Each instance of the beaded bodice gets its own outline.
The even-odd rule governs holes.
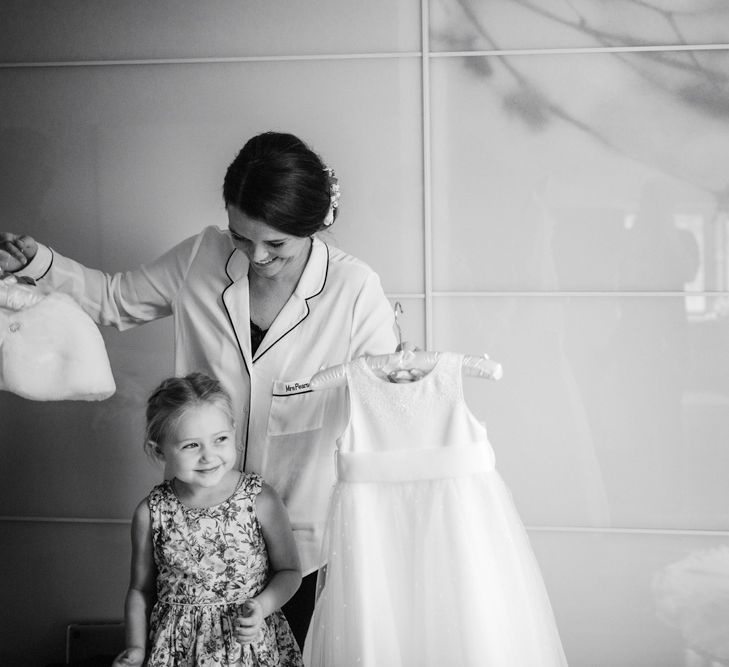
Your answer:
[[[340,440],[339,451],[343,453],[360,452],[386,452],[431,449],[487,442],[485,428],[471,413],[464,401],[461,376],[462,355],[451,353],[441,353],[434,366],[422,379],[408,383],[393,383],[376,375],[368,366],[366,358],[360,358],[347,365],[347,377],[350,399],[350,421]]]

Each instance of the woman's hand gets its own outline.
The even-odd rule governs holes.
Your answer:
[[[19,270],[25,266],[28,262],[34,258],[38,248],[36,241],[32,237],[25,235],[18,235],[6,232],[0,232],[0,270],[7,272],[14,272]]]
[[[234,634],[239,643],[243,645],[259,640],[262,634],[262,627],[264,619],[263,610],[261,605],[256,599],[250,599],[245,602],[243,615],[236,618]]]
[[[116,657],[111,667],[141,667],[145,658],[145,650],[140,647],[131,647],[126,649]]]

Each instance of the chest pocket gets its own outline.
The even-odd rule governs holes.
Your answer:
[[[309,378],[289,381],[274,381],[272,398],[268,424],[268,436],[288,435],[321,429],[324,417],[325,399],[324,392],[314,392],[309,387]]]

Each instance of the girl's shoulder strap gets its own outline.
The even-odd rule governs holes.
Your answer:
[[[171,484],[170,480],[165,480],[165,481],[155,486],[148,495],[148,501],[151,507],[155,504],[157,504],[163,500],[171,491]]]
[[[241,472],[241,477],[234,495],[239,498],[244,499],[249,502],[253,502],[255,498],[261,491],[263,484],[263,478],[258,473],[246,472]]]
[[[149,507],[150,515],[153,519],[160,513],[160,509],[167,503],[169,502],[170,496],[174,497],[174,493],[172,489],[170,480],[167,480],[155,486],[150,492],[147,497]]]

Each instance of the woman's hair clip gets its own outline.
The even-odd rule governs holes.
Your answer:
[[[324,171],[327,173],[329,186],[330,204],[329,210],[323,222],[324,226],[327,227],[334,223],[335,211],[338,208],[340,196],[340,190],[338,178],[337,178],[333,169],[325,166]]]

